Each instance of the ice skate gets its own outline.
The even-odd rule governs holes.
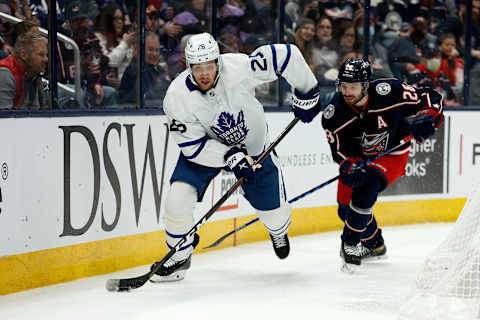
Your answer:
[[[355,273],[355,272],[361,264],[361,260],[360,251],[358,245],[347,245],[342,241],[341,245],[340,256],[343,260],[342,262],[341,271],[351,274]]]
[[[155,273],[151,278],[150,281],[154,283],[168,282],[184,280],[186,272],[191,266],[191,253],[187,258],[179,261],[176,261],[173,257],[166,261]],[[198,244],[199,240],[199,236],[195,233],[192,244],[193,250]],[[155,268],[159,262],[155,262],[151,267],[151,269]]]
[[[270,235],[274,250],[278,258],[283,259],[285,259],[289,254],[290,248],[288,236],[287,234],[280,236],[275,236],[271,234]]]
[[[382,244],[372,249],[368,248],[362,244],[359,244],[359,249],[360,253],[361,261],[365,261],[380,260],[387,259],[388,257],[386,254],[387,250],[385,244]]]
[[[359,245],[360,255],[362,261],[368,261],[375,260],[386,259],[387,257],[386,253],[387,251],[382,234],[382,230],[378,228],[378,230],[373,238],[368,240],[362,240]]]

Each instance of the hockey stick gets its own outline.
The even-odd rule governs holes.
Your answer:
[[[258,221],[260,221],[258,217],[240,226],[226,234],[221,237],[213,243],[208,246],[203,248],[204,249],[212,248],[217,246],[221,243],[227,238],[233,234],[241,230]],[[292,203],[303,198],[308,195],[322,188],[339,179],[340,175],[336,175],[338,176],[332,178],[309,190],[289,200],[288,203]],[[408,137],[401,140],[400,144],[380,154],[373,158],[369,159],[357,165],[361,168],[375,160],[396,150],[412,139],[412,137]]]
[[[109,279],[106,283],[106,289],[109,291],[114,291],[118,292],[123,291],[129,291],[143,286],[167,260],[171,258],[186,241],[196,233],[203,223],[205,223],[217,210],[235,191],[244,181],[244,178],[240,178],[236,182],[214,205],[190,230],[187,234],[178,241],[170,250],[164,258],[158,263],[147,273],[138,277],[119,279]],[[273,150],[283,139],[299,121],[299,118],[295,117],[289,124],[279,136],[278,136],[255,162],[254,164],[259,164],[263,162]]]

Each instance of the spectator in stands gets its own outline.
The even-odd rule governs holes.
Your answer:
[[[299,17],[299,11],[300,7],[299,4],[299,0],[288,0],[285,5],[285,10],[286,16],[288,16],[289,17],[291,21],[297,21]]]
[[[39,34],[40,32],[39,28],[40,26],[39,21],[35,19],[27,19],[14,25],[14,30],[17,37],[24,33],[29,32],[31,32]]]
[[[89,31],[91,24],[91,20],[89,19],[87,3],[75,0],[67,4],[66,10],[67,28],[59,31],[72,38],[77,44],[80,50],[81,56],[81,70],[75,70],[74,55],[72,48],[68,45],[60,44],[61,61],[63,62],[60,69],[60,81],[73,88],[74,86],[75,72],[81,72],[82,101],[80,101],[81,107],[85,106],[89,108],[96,107],[115,106],[115,89],[109,86],[106,77],[109,70],[108,66],[109,58],[102,54],[102,49],[98,39],[93,32]],[[60,107],[64,107],[71,97],[69,93],[65,92],[63,89],[59,89],[58,99]]]
[[[184,36],[183,36],[180,42],[179,51],[179,58],[175,60],[171,60],[175,62],[171,63],[169,59],[168,68],[168,72],[171,80],[175,78],[188,67],[186,65],[185,50],[188,40],[191,36],[192,35],[186,35]]]
[[[327,94],[335,91],[336,80],[338,76],[338,68],[337,64],[338,58],[338,54],[336,50],[336,45],[332,37],[332,29],[333,25],[330,17],[323,15],[325,16],[320,17],[317,24],[316,29],[315,46],[314,44],[312,59],[315,75],[319,84],[321,101],[322,106],[326,103],[328,98]]]
[[[181,35],[188,34],[195,34],[207,31],[209,26],[209,18],[207,12],[206,0],[191,0],[191,2],[186,5],[185,10],[175,15],[171,22],[173,24],[180,26],[182,33],[181,31]],[[174,37],[180,34],[178,33],[174,35],[169,35],[170,37]]]
[[[223,34],[228,33],[236,35],[240,34],[239,33],[239,25],[245,13],[242,9],[233,5],[229,4],[226,0],[216,0],[215,5],[216,3],[217,11],[216,21],[219,30],[219,34]]]
[[[419,62],[419,58],[417,54],[417,51],[410,38],[400,35],[400,31],[403,23],[402,19],[397,12],[389,12],[385,19],[385,28],[386,28],[380,36],[380,40],[387,50],[389,65],[394,77],[403,80],[408,76],[409,72],[413,71]],[[407,56],[408,61],[404,61]]]
[[[125,28],[124,16],[119,7],[115,4],[111,4],[104,7],[100,10],[100,14],[96,18],[94,26],[95,34],[99,40],[102,49],[102,53],[109,58],[109,65],[110,69],[107,78],[109,85],[115,88],[118,88],[120,84],[120,80],[125,70],[133,56],[133,48],[135,38],[135,34],[134,30]]]
[[[380,41],[375,29],[375,22],[374,17],[372,14],[370,18],[369,35],[369,61],[374,72],[373,75],[374,79],[383,78],[389,78],[393,76],[392,72],[389,65],[389,59],[387,50]],[[358,47],[364,49],[364,18],[363,9],[358,11],[355,17],[353,22],[356,32],[356,36],[359,43]]]
[[[219,45],[220,51],[220,53],[239,53],[241,50],[241,43],[240,39],[236,35],[230,34],[227,33],[220,36],[217,41]]]
[[[301,17],[297,22],[295,33],[296,37],[295,39],[295,43],[302,53],[305,60],[309,65],[313,72],[314,68],[312,59],[313,53],[314,44],[315,28],[315,22],[309,18]]]
[[[337,52],[339,56],[343,56],[347,53],[357,49],[358,47],[358,43],[356,37],[356,33],[352,22],[344,20],[340,22],[334,30],[334,38],[337,44]]]
[[[331,69],[337,69],[337,65],[338,55],[336,49],[336,45],[332,38],[332,20],[327,16],[320,17],[316,26],[316,31],[314,39],[314,46],[312,52],[312,64],[318,81],[325,80],[325,73]],[[336,76],[335,74],[335,78],[330,80],[335,80]]]
[[[400,16],[405,18],[405,20],[410,21],[410,17],[411,18],[415,17],[410,15],[412,11],[418,14],[420,5],[413,7],[412,4],[405,1],[381,0],[376,3],[376,8],[377,16],[379,20],[385,22],[387,15],[391,12],[397,12]]]
[[[318,5],[318,1],[312,0],[300,0],[299,3],[299,14],[296,20],[294,21],[299,21],[299,19],[304,18],[308,18],[312,20],[313,20],[315,24],[318,20],[320,16],[319,8]],[[297,25],[294,27],[296,28],[299,26]]]
[[[0,37],[0,60],[6,57],[11,54],[13,54],[14,50],[12,46],[1,36]]]
[[[0,109],[7,109],[11,108],[16,109],[30,109],[47,108],[46,100],[48,96],[40,78],[40,74],[46,71],[48,60],[47,39],[36,33],[27,32],[18,37],[14,49],[14,54],[0,61]]]
[[[407,79],[408,83],[417,87],[432,87],[441,93],[445,100],[446,100],[445,105],[450,106],[458,106],[459,104],[457,100],[451,84],[448,78],[441,69],[441,53],[437,45],[429,43],[422,50],[422,56],[419,63],[416,67],[409,75]]]
[[[30,7],[32,14],[35,18],[39,20],[41,27],[46,28],[48,27],[48,1],[42,0],[30,0]],[[63,13],[64,9],[62,1],[56,1],[57,12],[56,13],[56,20],[58,25],[61,25],[66,21]]]
[[[96,2],[100,10],[101,9],[110,5],[115,5],[121,10],[122,14],[124,17],[124,23],[127,27],[131,25],[132,23],[132,19],[131,19],[127,4],[130,0],[96,0]]]
[[[180,54],[178,48],[180,39],[185,35],[190,34],[195,34],[208,31],[209,25],[208,9],[206,4],[206,0],[190,0],[185,6],[182,11],[175,15],[172,20],[166,23],[165,28],[177,27],[176,32],[165,32],[161,37],[161,42],[165,45],[167,50],[177,56]],[[175,61],[171,62],[168,63],[175,63]]]
[[[454,90],[457,96],[459,96],[463,88],[464,72],[464,63],[463,59],[459,58],[459,52],[456,48],[456,40],[453,34],[446,33],[441,35],[439,39],[439,45],[441,53],[442,60],[441,61],[441,70],[445,73],[453,87]]]
[[[163,37],[163,36],[175,38],[183,31],[183,27],[172,20],[174,12],[172,7],[167,6],[164,10],[160,8],[162,7],[151,4],[146,7],[146,30],[152,32],[156,33]]]
[[[32,13],[40,22],[41,27],[46,28],[48,27],[48,9],[49,1],[41,0],[29,0]],[[95,0],[82,0],[82,5],[86,8],[84,9],[87,13],[89,19],[93,21],[98,14],[98,6]],[[56,0],[57,13],[57,24],[62,25],[66,21],[64,13],[70,1],[64,0]]]
[[[147,32],[145,39],[145,60],[146,64],[144,73],[142,71],[144,90],[145,105],[152,107],[161,107],[166,91],[171,80],[165,67],[159,64],[162,62],[164,64],[159,37],[156,33]],[[119,103],[136,103],[138,92],[138,81],[137,83],[138,74],[137,59],[138,55],[136,54],[125,71],[118,91]]]

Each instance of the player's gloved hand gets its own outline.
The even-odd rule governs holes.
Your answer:
[[[410,123],[410,132],[417,142],[418,143],[422,143],[428,138],[432,136],[435,132],[435,121],[433,117],[429,114],[425,114],[414,118]]]
[[[358,163],[360,163],[359,158],[349,157],[341,162],[339,169],[340,179],[342,183],[350,187],[356,187],[360,186],[364,184],[366,179],[366,170],[356,165]]]
[[[255,171],[261,168],[261,164],[255,164],[252,158],[246,154],[246,150],[235,146],[228,150],[224,157],[225,161],[234,174],[237,179],[244,178],[250,182],[255,182]]]
[[[302,122],[306,123],[310,123],[314,118],[321,110],[321,105],[318,103],[319,99],[320,93],[318,85],[315,85],[310,91],[306,93],[302,93],[295,88],[292,98],[291,106],[293,110],[295,116],[299,118]]]

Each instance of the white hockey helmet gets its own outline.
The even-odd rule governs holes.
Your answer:
[[[192,35],[189,39],[185,48],[185,55],[187,67],[191,76],[193,81],[193,75],[191,69],[191,65],[210,61],[217,60],[218,70],[218,74],[220,73],[221,65],[221,61],[220,52],[218,44],[211,34],[207,33],[202,33],[200,34]]]

